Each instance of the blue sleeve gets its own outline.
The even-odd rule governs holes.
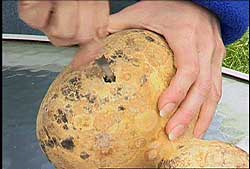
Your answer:
[[[206,8],[215,14],[219,18],[221,27],[222,37],[224,44],[227,45],[234,42],[242,37],[243,34],[247,31],[249,24],[249,1],[241,1],[211,0],[191,0],[195,3]]]

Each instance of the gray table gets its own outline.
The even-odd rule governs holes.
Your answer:
[[[3,78],[3,169],[53,169],[53,167],[47,160],[39,148],[35,133],[36,118],[39,106],[49,86],[63,68],[66,65],[71,61],[72,57],[76,51],[76,48],[56,48],[46,43],[30,42],[18,41],[20,42],[10,41],[3,41],[3,66],[2,70]],[[235,143],[244,138],[249,137],[249,88],[249,84],[225,77],[223,79],[223,96],[217,110],[216,115],[208,132],[205,137],[207,139],[215,139]]]

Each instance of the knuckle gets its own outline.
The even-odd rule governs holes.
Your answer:
[[[180,88],[176,89],[174,93],[176,94],[174,94],[175,98],[174,100],[177,102],[180,102],[186,95],[186,93],[183,89]]]
[[[185,76],[189,77],[193,80],[195,80],[196,79],[198,75],[200,70],[199,71],[199,67],[195,64],[192,65],[184,67],[181,69],[181,73]]]
[[[216,89],[214,86],[212,92],[213,93],[212,96],[214,100],[218,103],[220,100],[222,96],[222,89],[220,88],[221,89]]]
[[[183,122],[186,126],[187,125],[191,122],[194,117],[194,113],[195,115],[194,111],[186,110],[181,110],[182,114],[182,124]]]
[[[226,49],[223,43],[224,42],[217,42],[216,48],[216,52],[218,56],[219,57],[223,57],[223,59],[226,55]]]
[[[108,25],[103,25],[105,26],[99,27],[96,29],[96,36],[99,38],[104,38],[108,33],[107,29]]]
[[[199,91],[201,95],[206,96],[209,92],[211,90],[212,84],[210,79],[206,79],[208,80],[205,80],[199,83],[197,89],[198,87],[198,91]]]

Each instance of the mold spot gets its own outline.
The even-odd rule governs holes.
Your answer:
[[[116,80],[116,76],[114,76],[114,75],[110,77],[105,75],[103,78],[104,80],[104,82],[109,83],[117,81]]]
[[[118,111],[124,111],[125,109],[125,107],[121,105],[119,106],[118,107]]]
[[[52,137],[52,139],[54,143],[54,144],[58,146],[59,145],[56,138],[54,137]]]
[[[184,145],[180,145],[176,148],[180,149],[184,147]]]
[[[62,141],[61,144],[63,148],[69,150],[73,150],[73,149],[75,146],[73,141],[73,137],[69,137],[71,138],[68,138]]]
[[[67,103],[66,108],[71,108],[71,106],[72,105],[68,104]]]
[[[67,124],[63,125],[63,129],[66,130],[68,130],[69,129],[67,125],[65,125]]]
[[[99,148],[107,148],[111,146],[111,136],[109,134],[105,133],[99,133],[101,134],[97,134],[96,137],[96,143]]]
[[[72,101],[76,101],[80,100],[80,93],[78,89],[70,87],[71,86],[63,86],[65,87],[61,88],[62,95],[65,96],[66,99]]]
[[[40,146],[42,149],[45,154],[46,152],[46,150],[44,142],[41,141]]]
[[[50,139],[50,137],[47,129],[45,128],[47,127],[43,127],[45,133],[48,139]]]
[[[51,141],[50,139],[46,142],[46,146],[51,147],[49,148],[53,148],[54,147],[54,143],[52,139]]]
[[[90,156],[87,152],[81,152],[80,157],[84,160],[88,159]]]
[[[57,98],[58,98],[58,94],[54,94],[51,99],[54,100]]]
[[[78,76],[74,77],[73,78],[69,80],[69,84],[74,86],[78,88],[81,87],[81,83],[80,79],[81,81],[80,77],[76,77]]]
[[[60,124],[63,122],[64,123],[68,123],[68,120],[66,115],[65,112],[64,112],[60,109],[57,110],[58,114],[59,115],[54,114],[54,117],[57,123]]]
[[[145,36],[146,40],[150,42],[154,42],[155,41],[152,37],[148,36]]]
[[[163,159],[158,163],[158,167],[156,168],[176,168],[177,167],[176,164],[178,163],[179,159],[179,157],[176,157],[176,158],[168,160],[163,160]]]
[[[117,50],[116,52],[115,50],[115,55],[119,58],[121,58],[124,54],[122,50]]]
[[[87,99],[89,103],[93,103],[91,104],[95,103],[97,97],[94,95],[89,93],[83,96],[83,97]]]

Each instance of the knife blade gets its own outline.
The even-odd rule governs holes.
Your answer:
[[[109,66],[108,60],[106,59],[104,55],[102,55],[102,57],[95,60],[96,64],[101,68],[105,75],[104,78],[105,82],[109,82],[110,83],[115,81],[115,77],[114,74]]]
[[[104,49],[103,51],[104,45],[104,44],[102,40],[96,36],[94,39],[94,43],[96,43],[96,45],[102,47],[98,49],[99,51],[99,56],[101,56],[101,57],[96,59],[95,62],[103,72],[105,74],[104,79],[105,82],[109,82],[110,83],[115,81],[115,77],[114,74],[109,66],[109,64],[107,58],[105,58],[104,53]]]

